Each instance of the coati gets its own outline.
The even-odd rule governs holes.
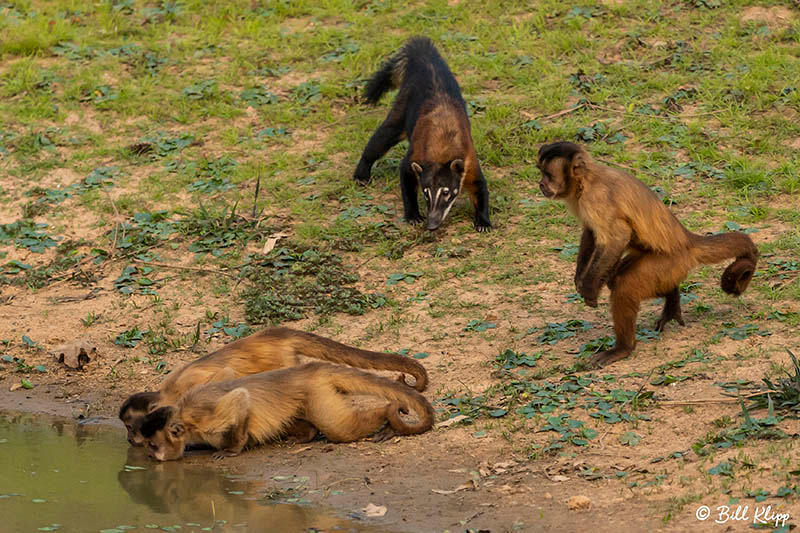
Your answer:
[[[189,363],[168,375],[157,392],[142,392],[131,395],[121,406],[119,416],[127,428],[129,442],[135,446],[144,446],[144,440],[140,432],[140,427],[145,415],[157,406],[172,405],[191,387],[211,382],[228,380],[259,372],[290,367],[299,364],[299,355],[366,369],[396,371],[413,376],[415,380],[414,387],[420,391],[425,390],[428,381],[426,369],[417,361],[398,354],[368,351],[348,346],[318,335],[282,327],[266,329],[222,347]]]
[[[318,362],[256,374],[229,381],[211,383],[190,389],[175,405],[158,408],[147,415],[142,425],[142,434],[148,441],[148,454],[159,462],[182,458],[186,444],[206,443],[219,450],[214,458],[237,455],[243,448],[279,438],[298,420],[307,421],[333,442],[350,442],[375,434],[388,420],[389,426],[382,436],[421,434],[432,427],[434,415],[431,405],[422,394],[402,383],[352,368]],[[351,404],[347,394],[368,394],[389,400],[388,405],[367,409],[358,409]],[[412,411],[419,417],[417,424],[408,424],[399,416]]]
[[[686,230],[674,215],[645,184],[625,172],[597,163],[583,147],[569,142],[559,142],[541,146],[538,155],[538,166],[542,174],[540,188],[545,197],[565,201],[571,212],[580,220],[583,230],[578,253],[575,280],[576,287],[588,306],[596,307],[598,294],[605,283],[611,291],[610,300],[616,340],[615,346],[594,356],[590,362],[601,366],[629,356],[636,345],[636,319],[642,299],[665,297],[665,306],[654,328],[660,331],[672,319],[684,326],[680,305],[679,285],[691,269],[700,264],[712,264],[731,258],[736,258],[725,270],[721,278],[721,288],[728,294],[739,295],[747,288],[756,268],[758,250],[748,235],[738,232],[701,236]]]
[[[365,88],[365,97],[368,103],[375,105],[384,93],[395,88],[400,88],[387,117],[374,133],[366,145],[354,174],[354,179],[361,184],[369,183],[372,165],[392,147],[403,139],[409,139],[408,150],[400,165],[401,188],[405,220],[413,225],[424,221],[419,211],[417,194],[420,185],[427,204],[427,230],[436,230],[447,215],[460,191],[465,188],[470,196],[474,211],[474,226],[479,231],[490,231],[491,227],[489,215],[489,193],[475,151],[465,104],[457,81],[431,41],[424,37],[413,37],[373,75]]]

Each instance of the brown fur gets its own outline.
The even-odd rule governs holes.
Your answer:
[[[415,360],[398,354],[368,351],[345,345],[321,336],[288,328],[278,327],[263,330],[245,338],[240,339],[198,359],[169,374],[163,382],[157,393],[140,393],[133,395],[123,404],[119,415],[128,430],[128,439],[131,444],[141,447],[144,443],[140,430],[142,417],[158,406],[174,405],[183,394],[193,386],[233,379],[247,375],[294,366],[299,363],[299,355],[365,369],[397,371],[414,376],[416,390],[423,391],[427,385],[427,374],[423,366]]]
[[[540,148],[538,164],[543,176],[539,186],[546,197],[564,201],[581,222],[583,230],[578,256],[575,278],[576,287],[588,305],[595,307],[600,289],[606,282],[611,290],[611,307],[616,337],[615,347],[595,355],[591,362],[602,365],[627,357],[635,346],[636,318],[642,300],[665,296],[665,305],[656,326],[659,331],[672,319],[683,325],[680,304],[679,284],[695,266],[736,258],[723,273],[721,285],[725,292],[738,295],[746,289],[755,270],[758,252],[749,235],[737,232],[706,236],[690,233],[646,185],[627,173],[596,163],[585,149],[571,143],[554,143]]]
[[[245,447],[280,438],[298,421],[311,423],[333,442],[351,442],[374,434],[388,421],[394,434],[407,435],[421,433],[433,427],[434,414],[431,405],[420,393],[398,382],[355,369],[326,363],[312,363],[301,366],[257,374],[234,380],[194,387],[179,400],[176,406],[159,409],[149,414],[142,430],[147,437],[151,457],[160,461],[182,458],[185,445],[205,443],[220,450],[216,457],[237,455]],[[361,410],[351,405],[348,394],[370,394],[390,401],[386,406]],[[406,413],[414,411],[419,419],[417,424],[408,424],[399,417],[399,413]]]
[[[428,208],[426,229],[436,230],[446,217],[461,190],[466,189],[474,209],[474,226],[479,231],[491,230],[488,188],[480,167],[474,146],[466,106],[456,79],[432,42],[425,37],[414,37],[384,63],[368,82],[365,93],[368,103],[377,104],[383,94],[392,89],[399,89],[393,105],[386,118],[373,134],[365,147],[354,174],[354,179],[363,184],[370,182],[372,165],[392,147],[405,139],[409,139],[409,148],[400,166],[401,187],[405,220],[413,224],[421,223],[425,218],[419,213],[418,194],[421,187]]]

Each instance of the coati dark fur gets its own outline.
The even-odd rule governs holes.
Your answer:
[[[389,422],[381,437],[422,433],[432,427],[434,419],[433,408],[422,394],[400,382],[344,366],[316,362],[290,368],[256,374],[234,380],[212,383],[192,388],[175,405],[158,408],[147,415],[142,425],[142,434],[148,439],[148,452],[153,459],[164,461],[182,458],[186,445],[206,443],[219,450],[215,458],[237,455],[247,446],[251,446],[281,437],[299,422],[317,429],[333,442],[351,442],[374,434]],[[362,410],[351,404],[349,394],[366,394],[389,400],[387,405]],[[418,422],[409,425],[400,415],[415,412]]]
[[[583,229],[578,252],[575,279],[576,288],[588,306],[596,307],[598,294],[606,283],[611,291],[610,299],[616,343],[614,347],[593,356],[590,363],[600,366],[628,357],[636,345],[636,320],[641,302],[647,298],[665,297],[665,305],[655,328],[660,331],[671,320],[684,324],[681,312],[679,286],[691,269],[701,264],[711,264],[733,258],[721,277],[721,289],[727,293],[739,296],[747,287],[755,271],[759,251],[748,235],[738,232],[704,236],[687,231],[675,216],[645,184],[626,172],[597,163],[583,147],[569,142],[559,142],[541,146],[538,156],[538,166],[542,174],[540,188],[545,197],[565,202],[572,213],[579,219]]]
[[[299,364],[299,356],[303,356],[366,369],[396,371],[413,376],[415,380],[414,387],[421,392],[426,389],[428,379],[426,370],[418,361],[398,354],[369,351],[345,345],[318,335],[283,327],[266,329],[222,347],[189,363],[168,375],[157,392],[142,392],[131,395],[121,406],[119,416],[127,428],[129,442],[135,446],[143,446],[145,442],[141,434],[141,426],[144,416],[157,407],[175,404],[181,396],[193,386],[233,379],[260,372],[290,367]]]
[[[384,93],[395,88],[400,89],[387,117],[374,133],[366,145],[354,174],[354,179],[363,184],[370,182],[372,165],[392,147],[404,139],[410,140],[408,150],[400,165],[401,188],[405,220],[413,225],[424,221],[418,206],[418,191],[421,186],[427,205],[427,230],[436,230],[447,215],[460,191],[465,188],[470,196],[474,211],[474,226],[479,231],[488,231],[492,228],[489,216],[489,196],[486,181],[481,170],[475,150],[465,104],[457,81],[431,41],[424,37],[413,37],[375,73],[366,86],[365,96],[368,103],[375,105]]]

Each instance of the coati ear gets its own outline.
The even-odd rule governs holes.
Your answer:
[[[412,170],[413,170],[418,177],[423,171],[422,167],[418,164],[416,162],[412,162],[411,165]]]
[[[463,160],[461,159],[456,159],[451,162],[450,167],[452,171],[459,175],[463,173],[465,169],[465,165]]]
[[[180,422],[174,422],[169,425],[168,430],[170,434],[173,438],[179,438],[185,433],[185,429],[184,425]]]

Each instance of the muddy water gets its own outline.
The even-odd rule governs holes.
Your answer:
[[[128,447],[122,431],[111,427],[94,425],[79,425],[70,420],[0,412],[0,532],[54,531],[122,533],[126,531],[235,531],[294,532],[317,531],[345,531],[372,532],[378,529],[331,515],[307,505],[265,503],[263,482],[234,479],[199,461],[181,461],[159,464],[151,462],[141,450]]]

